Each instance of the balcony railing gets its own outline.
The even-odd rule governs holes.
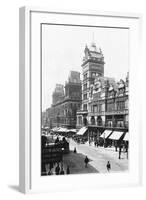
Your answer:
[[[121,110],[107,111],[106,110],[105,115],[114,115],[117,114],[115,115],[122,114],[129,114],[129,110],[127,109],[123,109],[125,110]]]
[[[88,112],[88,110],[77,110],[77,114],[87,114]]]
[[[126,110],[121,110],[107,111],[106,112],[104,111],[90,112],[88,112],[88,115],[91,116],[104,115],[118,115],[125,114],[129,114],[129,113],[128,109],[124,109]]]
[[[98,112],[100,111],[96,112],[90,112],[88,113],[90,117],[91,116],[104,115],[105,115],[105,112],[103,111]]]
[[[126,128],[127,130],[129,126],[127,125],[129,124],[120,125],[122,126],[118,125],[114,125],[102,124],[97,124],[99,123],[96,124],[88,123],[88,126],[95,126],[93,127],[97,126],[96,127],[108,128],[112,128],[125,129]]]

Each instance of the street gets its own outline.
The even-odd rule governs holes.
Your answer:
[[[94,147],[93,145],[85,144],[78,144],[71,139],[69,139],[70,147],[71,152],[70,153],[63,156],[63,161],[65,169],[67,165],[69,165],[71,173],[71,174],[84,173],[106,173],[108,172],[106,166],[107,162],[110,161],[111,167],[110,173],[111,172],[119,172],[128,171],[128,160],[125,153],[122,153],[121,158],[122,159],[118,159],[118,152],[114,152],[116,151],[112,148]],[[89,160],[88,166],[86,169],[84,162],[85,156],[88,156]],[[74,153],[73,151],[75,147],[77,151],[77,153]]]

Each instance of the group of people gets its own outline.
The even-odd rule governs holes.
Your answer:
[[[97,147],[99,146],[99,142],[98,141],[94,141],[94,146]]]
[[[70,174],[70,169],[68,165],[65,172],[65,169],[64,171],[63,163],[59,164],[60,163],[57,163],[55,169],[55,175],[59,175]],[[50,167],[48,173],[48,175],[53,175],[52,168],[54,167]]]
[[[72,139],[78,144],[85,144],[88,140],[88,138],[76,136],[73,136]]]
[[[119,155],[118,158],[121,159],[121,155],[122,151],[123,153],[127,153],[127,160],[128,158],[128,143],[127,142],[123,144],[119,144],[119,146],[116,141],[115,146],[115,151],[118,152]]]
[[[127,154],[127,160],[128,158],[128,143],[127,142],[123,144],[119,144],[116,142],[115,141],[114,148],[115,146],[115,151],[118,152],[118,158],[121,159],[121,156],[122,152]],[[96,147],[101,146],[101,143],[98,141],[94,141],[94,146]],[[105,141],[105,144],[102,145],[105,147],[107,147],[107,143]],[[109,147],[111,147],[110,144]]]

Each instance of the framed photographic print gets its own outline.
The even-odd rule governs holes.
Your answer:
[[[89,11],[52,11],[45,9],[26,7],[20,8],[20,191],[25,193],[68,190],[81,188],[86,189],[104,187],[110,187],[138,185],[141,183],[141,177],[142,173],[141,164],[141,153],[142,131],[140,127],[140,100],[137,92],[139,89],[140,52],[141,30],[141,15],[137,14],[129,14]]]

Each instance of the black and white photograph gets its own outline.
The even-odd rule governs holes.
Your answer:
[[[129,29],[125,28],[97,26],[92,26],[65,24],[49,24],[45,23],[41,25],[41,109],[41,125],[40,129],[41,141],[41,176],[69,175],[95,173],[126,173],[129,169],[129,154],[130,150],[129,127],[129,52]]]

